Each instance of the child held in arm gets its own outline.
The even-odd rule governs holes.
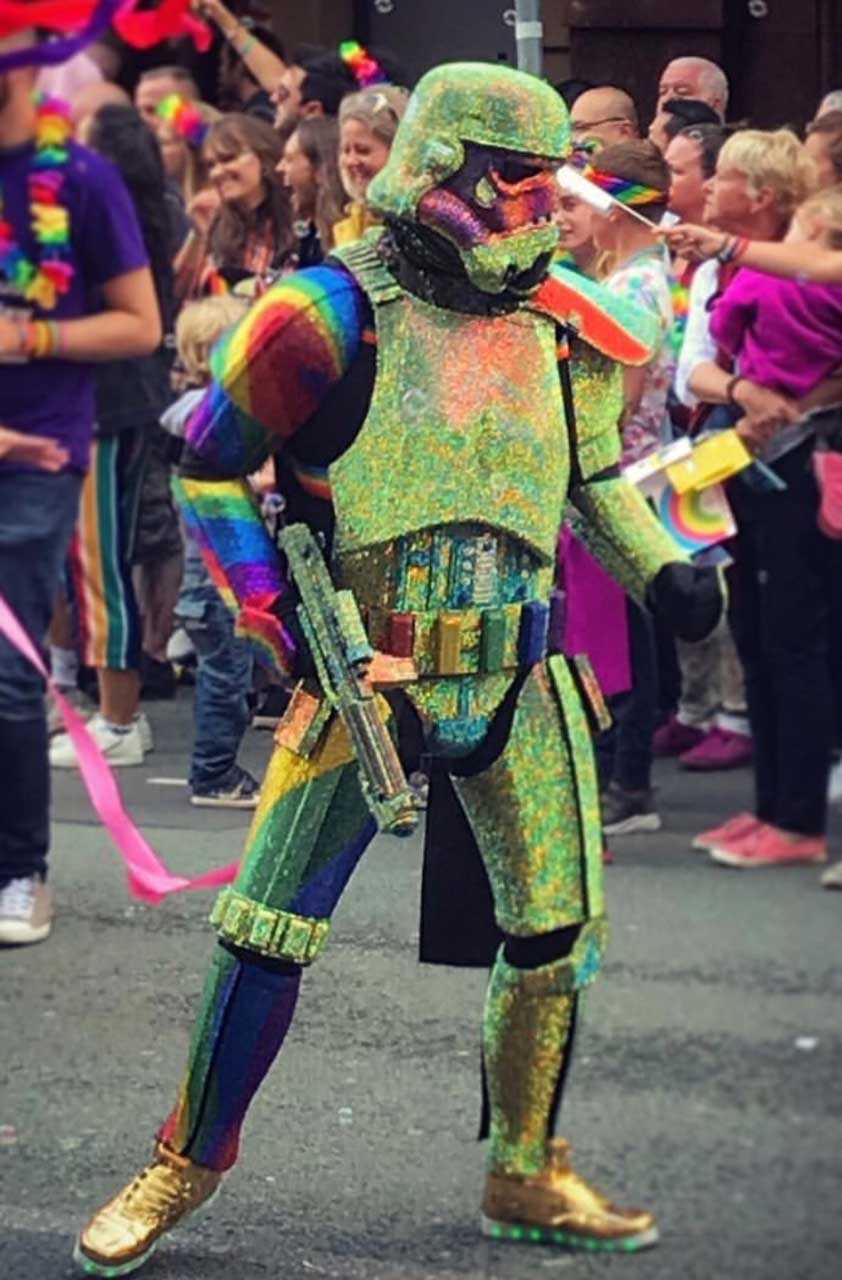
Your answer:
[[[715,305],[710,330],[720,348],[735,359],[737,372],[731,388],[743,377],[799,401],[806,415],[811,409],[811,395],[830,378],[842,373],[842,285],[780,279],[744,266]],[[765,457],[774,456],[784,432],[816,433],[815,469],[821,493],[818,521],[825,535],[842,540],[842,380],[837,404],[814,410],[806,421],[783,429],[771,439],[754,437],[746,426],[738,423],[738,429],[756,449],[763,449]],[[825,249],[842,249],[842,189],[832,188],[810,197],[796,212],[787,240],[791,243],[810,243]]]
[[[237,763],[237,754],[249,721],[248,697],[252,679],[252,660],[246,644],[234,636],[234,619],[209,576],[193,533],[183,524],[185,554],[183,583],[176,610],[177,619],[191,638],[197,659],[194,711],[194,737],[189,776],[191,803],[197,806],[254,809],[259,799],[259,783]],[[247,303],[232,296],[219,296],[186,305],[181,312],[176,325],[176,345],[189,387],[161,418],[163,427],[172,435],[183,438],[186,426],[210,382],[209,353],[216,340],[245,313]]]

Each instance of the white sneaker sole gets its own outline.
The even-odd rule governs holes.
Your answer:
[[[108,765],[113,768],[134,767],[142,765],[144,760],[143,752],[137,756],[133,755],[129,758],[121,758],[105,753],[105,759]],[[50,768],[70,771],[79,769],[78,760],[74,757],[72,761],[68,759],[55,760],[51,758],[49,762]]]
[[[766,869],[772,867],[796,867],[806,865],[817,865],[825,863],[827,859],[826,853],[808,856],[804,856],[784,862],[778,861],[770,861],[766,862],[754,860],[720,847],[713,847],[708,850],[711,859],[721,865],[743,870],[760,869]]]
[[[52,923],[51,921],[41,926],[34,927],[23,922],[8,921],[0,925],[0,945],[18,946],[36,943],[45,940],[50,933]]]
[[[191,805],[198,807],[223,808],[244,810],[257,809],[259,802],[259,795],[240,799],[225,798],[199,795],[191,795],[190,800]]]
[[[659,813],[645,814],[633,815],[618,822],[603,825],[603,833],[608,836],[624,835],[642,833],[651,833],[661,830],[662,822]]]

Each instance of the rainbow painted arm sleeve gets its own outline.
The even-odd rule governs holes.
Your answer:
[[[294,639],[274,610],[275,604],[289,594],[290,587],[282,568],[283,563],[261,517],[254,496],[246,480],[210,481],[179,477],[174,482],[174,492],[186,525],[198,544],[212,581],[224,602],[236,616],[236,633],[248,642],[256,659],[275,673],[286,677],[290,674],[296,651]]]
[[[270,452],[275,452],[307,423],[330,391],[346,373],[360,345],[365,299],[353,278],[341,269],[321,266],[291,275],[272,287],[214,347],[211,357],[212,385],[189,424],[185,440],[207,475],[229,478],[247,475],[259,467]]]
[[[295,657],[295,642],[278,615],[277,604],[291,593],[283,562],[266,529],[248,484],[243,478],[305,426],[328,393],[344,375],[359,348],[364,310],[363,296],[351,277],[339,269],[320,267],[290,276],[271,289],[215,347],[211,359],[214,381],[189,424],[186,437],[190,452],[190,475],[176,481],[176,494],[186,522],[196,538],[214,584],[237,617],[237,633],[248,641],[259,661],[288,676]]]

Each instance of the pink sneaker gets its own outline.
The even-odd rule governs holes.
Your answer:
[[[718,827],[704,831],[695,837],[690,844],[693,849],[706,852],[721,843],[736,839],[740,839],[760,824],[758,819],[748,812],[743,812],[736,815]]]
[[[817,451],[814,455],[814,466],[820,493],[820,504],[818,516],[819,527],[826,536],[835,540],[842,540],[842,454],[829,451]]]
[[[750,869],[759,867],[793,865],[804,863],[823,863],[827,861],[827,845],[824,837],[812,837],[790,834],[768,824],[760,823],[746,835],[722,842],[709,850],[712,859],[721,864],[742,869]]]
[[[753,753],[753,744],[750,736],[715,727],[707,733],[699,744],[679,757],[679,763],[682,768],[694,771],[722,771],[738,768],[750,763]]]
[[[653,753],[655,757],[668,757],[677,756],[692,749],[700,743],[706,735],[704,730],[682,723],[674,713],[656,731],[653,738]]]

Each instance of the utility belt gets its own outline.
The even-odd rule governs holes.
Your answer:
[[[393,611],[371,607],[364,615],[370,641],[374,648],[388,655],[413,660],[420,677],[494,673],[532,666],[546,655],[550,611],[547,603],[539,600],[493,607],[419,612]]]

